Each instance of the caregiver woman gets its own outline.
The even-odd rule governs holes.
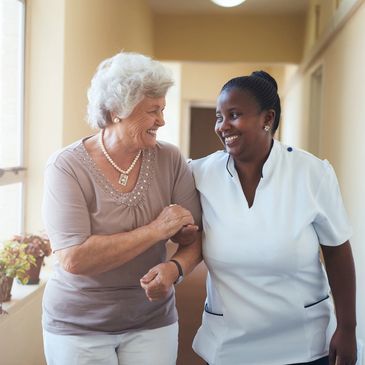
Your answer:
[[[219,151],[205,158],[192,162],[193,173],[203,209],[203,256],[209,271],[207,282],[207,296],[202,324],[194,340],[193,349],[210,365],[270,365],[307,364],[354,365],[356,361],[355,274],[349,239],[351,233],[335,173],[330,164],[306,152],[283,144],[273,138],[280,120],[280,101],[275,80],[263,71],[235,78],[224,84],[217,102],[215,131],[225,146],[225,151]],[[325,271],[320,259],[320,247],[325,261]],[[337,322],[334,313],[330,289],[334,300]]]

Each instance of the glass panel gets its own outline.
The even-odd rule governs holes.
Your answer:
[[[22,202],[22,183],[17,183],[15,184],[0,186],[0,241],[2,241],[11,238],[15,234],[21,233]]]
[[[0,3],[0,167],[18,166],[21,162],[21,148],[22,102],[23,98],[22,94],[23,50],[23,2],[16,0],[1,0]]]

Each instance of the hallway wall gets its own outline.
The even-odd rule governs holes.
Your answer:
[[[108,0],[106,5],[105,0],[65,0],[65,7],[64,82],[64,108],[63,145],[67,145],[79,138],[88,134],[90,130],[85,120],[87,100],[86,93],[96,68],[101,61],[123,50],[143,53],[153,57],[153,24],[151,11],[144,0]]]
[[[246,15],[220,15],[188,14],[184,15],[164,14],[154,15],[154,43],[155,55],[158,59],[187,61],[242,62],[278,62],[299,63],[302,57],[304,39],[305,19],[301,16],[285,15],[268,16]]]
[[[322,138],[320,144],[320,155],[332,163],[336,171],[345,203],[354,231],[351,241],[356,264],[357,282],[357,297],[358,337],[364,344],[365,340],[365,294],[363,290],[365,279],[365,209],[365,191],[364,187],[365,173],[365,145],[363,141],[365,106],[364,100],[365,90],[365,75],[364,71],[365,57],[365,4],[362,0],[362,5],[345,25],[334,37],[323,51],[312,61],[312,66],[298,74],[296,79],[287,93],[284,111],[286,117],[282,132],[282,138],[284,142],[293,143],[299,147],[306,149],[309,142],[308,125],[309,91],[311,72],[319,65],[323,65],[324,85],[323,93]]]
[[[108,7],[103,0],[29,0],[27,6],[26,42],[27,46],[26,65],[26,83],[25,152],[27,172],[27,186],[29,193],[26,197],[26,217],[25,228],[27,232],[36,232],[43,227],[40,214],[40,205],[42,194],[44,166],[49,155],[58,149],[92,132],[85,120],[87,100],[86,93],[97,66],[102,60],[113,55],[121,50],[140,52],[153,56],[152,38],[153,32],[152,13],[144,0],[108,0]]]

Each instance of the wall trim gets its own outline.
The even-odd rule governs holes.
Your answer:
[[[330,22],[323,33],[320,38],[304,58],[300,65],[299,70],[303,73],[309,69],[323,51],[330,45],[332,41],[351,18],[357,11],[365,1],[365,0],[346,0],[342,1],[339,7],[334,14]]]
[[[292,79],[288,83],[284,91],[284,97],[290,89],[301,79],[303,75],[317,63],[321,55],[330,45],[338,34],[342,29],[365,2],[365,0],[343,0],[334,14],[331,20],[317,42],[310,50],[299,65],[297,72],[293,75]]]

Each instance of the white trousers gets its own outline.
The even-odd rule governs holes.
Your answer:
[[[58,335],[43,331],[45,357],[48,365],[176,365],[178,345],[178,322],[168,326],[150,330],[131,331],[127,333],[116,335]]]

